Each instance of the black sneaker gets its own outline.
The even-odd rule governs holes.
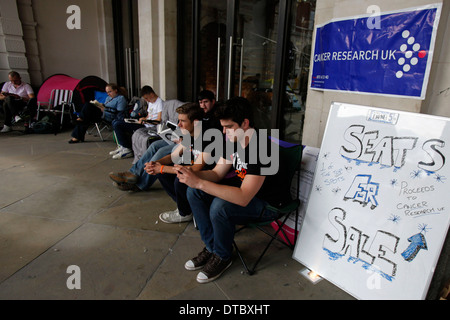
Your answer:
[[[203,270],[197,276],[197,282],[202,283],[208,283],[218,278],[225,270],[231,266],[232,262],[231,258],[227,260],[223,260],[215,254],[213,254],[206,264]]]
[[[201,269],[206,264],[213,254],[209,252],[205,247],[203,251],[198,254],[198,256],[190,260],[185,263],[185,269],[190,270],[188,271],[193,271]]]

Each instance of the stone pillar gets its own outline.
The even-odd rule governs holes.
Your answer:
[[[23,38],[23,31],[21,22],[19,18],[17,3],[15,0],[0,0],[0,82],[7,81],[8,79],[8,74],[12,69],[20,73],[23,81],[30,83],[30,76],[28,70],[28,61],[27,61],[25,44]]]
[[[37,24],[35,21],[34,16],[31,0],[17,0],[19,16],[22,24],[23,34],[23,38],[25,45],[26,50],[26,54],[29,69],[28,69],[31,80],[31,84],[38,86],[43,82],[43,77],[41,69],[40,55],[39,51],[37,34],[36,30]]]

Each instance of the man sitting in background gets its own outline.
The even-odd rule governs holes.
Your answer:
[[[12,131],[11,127],[14,122],[18,122],[22,120],[19,114],[35,96],[34,92],[32,88],[28,83],[22,82],[20,74],[14,71],[11,71],[8,76],[9,78],[9,82],[6,82],[3,87],[0,94],[0,101],[3,101],[3,105],[5,116],[5,121],[3,129],[0,132],[4,133]]]
[[[113,124],[113,129],[116,135],[118,144],[118,148],[110,153],[113,159],[123,159],[133,157],[132,142],[132,134],[137,130],[144,127],[150,127],[160,123],[164,101],[160,98],[150,86],[144,86],[141,91],[141,96],[148,102],[147,111],[147,116],[140,118],[137,123],[128,123],[123,120],[121,121],[115,121]]]

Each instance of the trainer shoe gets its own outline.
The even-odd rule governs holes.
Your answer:
[[[128,171],[127,172],[123,172],[115,173],[111,172],[109,175],[110,179],[117,183],[121,183],[136,184],[138,180],[138,176],[137,176],[132,173]]]
[[[203,269],[197,276],[197,282],[202,283],[208,283],[216,279],[227,269],[231,266],[232,262],[231,258],[227,260],[223,260],[214,253],[205,265]]]
[[[160,220],[166,223],[172,224],[177,223],[188,222],[192,221],[193,217],[193,215],[192,214],[185,216],[181,216],[178,209],[175,210],[162,213],[159,216]]]
[[[14,119],[15,123],[18,123],[22,121],[22,119],[18,114],[17,117],[16,115]]]
[[[116,149],[110,152],[109,153],[110,156],[112,156],[118,153],[122,148],[122,146],[118,145]]]
[[[137,192],[141,191],[141,189],[135,185],[133,184],[124,183],[120,184],[115,182],[113,182],[113,186],[114,186],[120,190],[125,191],[133,192]]]
[[[114,155],[113,156],[112,158],[117,160],[122,159],[133,157],[134,155],[132,150],[124,147],[122,147],[122,148],[119,152]]]
[[[206,249],[206,247],[205,247],[202,252],[200,252],[197,256],[190,260],[185,263],[185,269],[192,271],[198,270],[203,268],[205,264],[206,264],[213,254]]]
[[[13,131],[12,130],[10,126],[4,125],[3,129],[0,131],[1,133],[5,133]]]

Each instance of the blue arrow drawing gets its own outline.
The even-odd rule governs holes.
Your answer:
[[[410,246],[401,254],[406,261],[410,262],[415,259],[415,258],[421,249],[423,249],[427,250],[427,244],[425,238],[425,236],[421,233],[419,233],[409,238],[408,241],[411,242]]]

